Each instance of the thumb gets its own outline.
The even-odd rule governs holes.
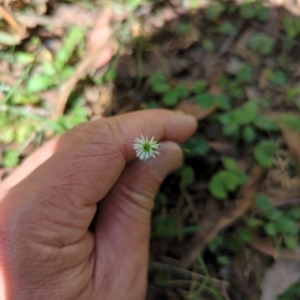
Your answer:
[[[96,248],[97,256],[103,258],[109,254],[110,258],[98,260],[96,268],[98,274],[94,274],[100,279],[101,275],[104,268],[109,268],[112,272],[114,280],[111,284],[110,289],[116,289],[121,284],[126,292],[124,279],[127,278],[128,291],[132,285],[139,286],[143,289],[146,285],[150,231],[151,210],[153,206],[153,200],[164,178],[171,172],[177,169],[182,164],[182,151],[177,143],[169,142],[162,142],[159,150],[160,154],[155,158],[151,158],[145,161],[136,160],[128,164],[119,178],[115,185],[106,197],[100,202],[96,222],[95,234],[96,236]],[[132,295],[131,299],[142,299]],[[123,282],[118,282],[117,278],[123,279]],[[123,278],[120,273],[125,272]],[[137,272],[132,272],[132,270],[140,270]],[[109,261],[112,256],[114,261]],[[131,279],[128,274],[133,274]],[[131,264],[125,264],[128,260]]]
[[[109,211],[110,218],[115,219],[115,214],[119,213],[124,214],[124,218],[129,218],[144,223],[149,224],[151,212],[153,205],[153,200],[162,182],[168,174],[177,169],[182,164],[182,152],[180,146],[173,142],[168,141],[161,143],[161,147],[159,149],[160,155],[156,156],[156,158],[151,158],[145,161],[136,160],[128,164],[124,170],[113,188],[100,205],[99,210],[103,212],[107,216]],[[100,224],[103,219],[102,217],[99,220]]]

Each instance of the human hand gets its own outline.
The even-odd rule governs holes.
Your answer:
[[[184,141],[195,131],[196,122],[192,117],[165,110],[148,110],[95,121],[79,125],[60,137],[47,144],[26,161],[18,170],[0,185],[0,299],[71,299],[132,300],[144,298],[146,291],[151,212],[155,195],[163,179],[171,172],[180,166],[182,158],[180,147],[175,143]],[[158,157],[142,161],[135,159],[135,152],[132,147],[134,139],[142,134],[162,142]]]

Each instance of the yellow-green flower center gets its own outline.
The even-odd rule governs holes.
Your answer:
[[[145,152],[149,152],[151,148],[150,144],[148,143],[144,143],[143,145],[143,149]]]

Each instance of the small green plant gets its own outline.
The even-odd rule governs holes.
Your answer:
[[[207,38],[202,41],[202,46],[205,51],[210,52],[214,51],[215,50],[215,46],[213,41],[211,39],[207,39]]]
[[[278,131],[279,129],[275,122],[269,118],[264,116],[259,115],[257,116],[256,116],[253,122],[254,126],[259,129],[262,130],[269,132],[270,131]]]
[[[251,79],[253,75],[253,70],[250,66],[246,65],[243,65],[238,71],[236,75],[236,78],[237,82],[244,83],[249,82]]]
[[[192,184],[194,182],[195,178],[195,172],[193,168],[187,165],[184,165],[180,170],[180,188],[185,188]]]
[[[2,165],[4,167],[14,167],[18,165],[19,161],[19,152],[14,150],[7,150],[3,152]]]
[[[300,132],[300,121],[298,116],[291,114],[286,114],[279,116],[276,120],[278,123],[286,126],[293,130]]]
[[[26,90],[31,93],[37,93],[44,90],[48,89],[56,85],[58,85],[72,74],[73,69],[68,63],[74,53],[79,45],[84,39],[84,33],[85,33],[83,29],[75,26],[70,28],[63,42],[62,46],[56,53],[53,62],[43,62],[41,66],[41,72],[35,74],[29,77],[26,84]]]
[[[196,138],[196,137],[190,139],[182,145],[182,147],[187,156],[203,156],[207,154],[209,150],[209,146],[206,140],[202,138]]]
[[[191,27],[189,23],[184,22],[179,22],[177,25],[176,29],[175,27],[175,34],[180,35],[180,36],[183,35],[187,35],[190,31]]]
[[[276,152],[277,150],[277,146],[274,142],[267,140],[263,140],[254,148],[254,152],[253,153],[256,160],[261,166],[266,167],[271,167],[273,164],[273,156]]]
[[[274,41],[267,35],[263,33],[255,33],[251,38],[249,42],[249,47],[254,51],[262,55],[267,55],[271,53],[273,49],[274,45]]]
[[[288,79],[286,73],[280,70],[276,70],[276,71],[272,73],[269,79],[273,84],[278,85],[284,87],[287,85]]]
[[[217,4],[209,5],[207,8],[205,12],[205,16],[207,20],[214,20],[221,16],[222,13],[225,9],[224,5],[221,3],[215,3]]]
[[[250,3],[242,4],[239,9],[239,12],[242,18],[249,20],[256,18],[260,21],[264,21],[268,18],[269,14],[269,10],[259,2],[253,2],[255,3]]]
[[[255,122],[254,121],[258,115],[258,107],[257,102],[253,100],[249,100],[243,104],[239,107],[235,109],[230,112],[221,114],[219,115],[218,119],[223,126],[222,128],[223,134],[235,138],[239,138],[241,133],[243,138],[247,143],[253,141],[256,137],[256,132],[253,126],[250,125]]]
[[[299,229],[296,222],[300,217],[299,213],[292,218],[290,216],[290,210],[279,210],[273,207],[269,199],[263,194],[258,194],[255,201],[258,209],[262,215],[264,221],[258,225],[263,228],[265,234],[273,238],[278,247],[278,242],[288,249],[293,250],[298,246],[298,237]]]
[[[155,73],[150,76],[150,77],[148,81],[153,91],[157,93],[162,95],[162,102],[167,106],[172,106],[176,105],[181,98],[188,97],[189,93],[188,89],[184,85],[180,83],[176,85],[173,87],[167,82],[167,78],[161,73]]]
[[[300,22],[299,18],[293,17],[294,16],[290,16],[284,18],[282,23],[283,27],[287,34],[289,38],[293,39],[294,38],[300,33]]]
[[[216,29],[217,32],[221,34],[231,35],[232,34],[236,31],[236,27],[232,22],[226,21],[224,22],[222,22]]]
[[[256,102],[252,100],[253,101],[249,100],[243,104],[238,108],[234,110],[233,109],[232,116],[233,120],[239,125],[245,125],[249,124],[254,120],[257,115],[258,111],[258,107]]]
[[[215,198],[220,199],[224,199],[228,196],[228,192],[233,192],[248,179],[244,172],[240,170],[237,164],[234,159],[227,157],[221,157],[221,161],[225,170],[222,170],[213,175],[214,176],[210,179],[208,187],[210,192]]]
[[[163,192],[159,191],[156,196],[154,202],[154,206],[153,210],[154,212],[159,210],[162,207],[166,205],[167,205],[168,199],[167,197]]]

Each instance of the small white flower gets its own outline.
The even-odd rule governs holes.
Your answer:
[[[150,141],[148,141],[148,137],[144,138],[143,134],[142,136],[141,134],[141,138],[136,138],[134,141],[133,148],[134,150],[135,148],[137,157],[141,160],[145,160],[151,157],[154,157],[155,159],[155,154],[160,154],[158,153],[160,152],[156,151],[159,147],[160,145],[155,141],[153,136]]]

